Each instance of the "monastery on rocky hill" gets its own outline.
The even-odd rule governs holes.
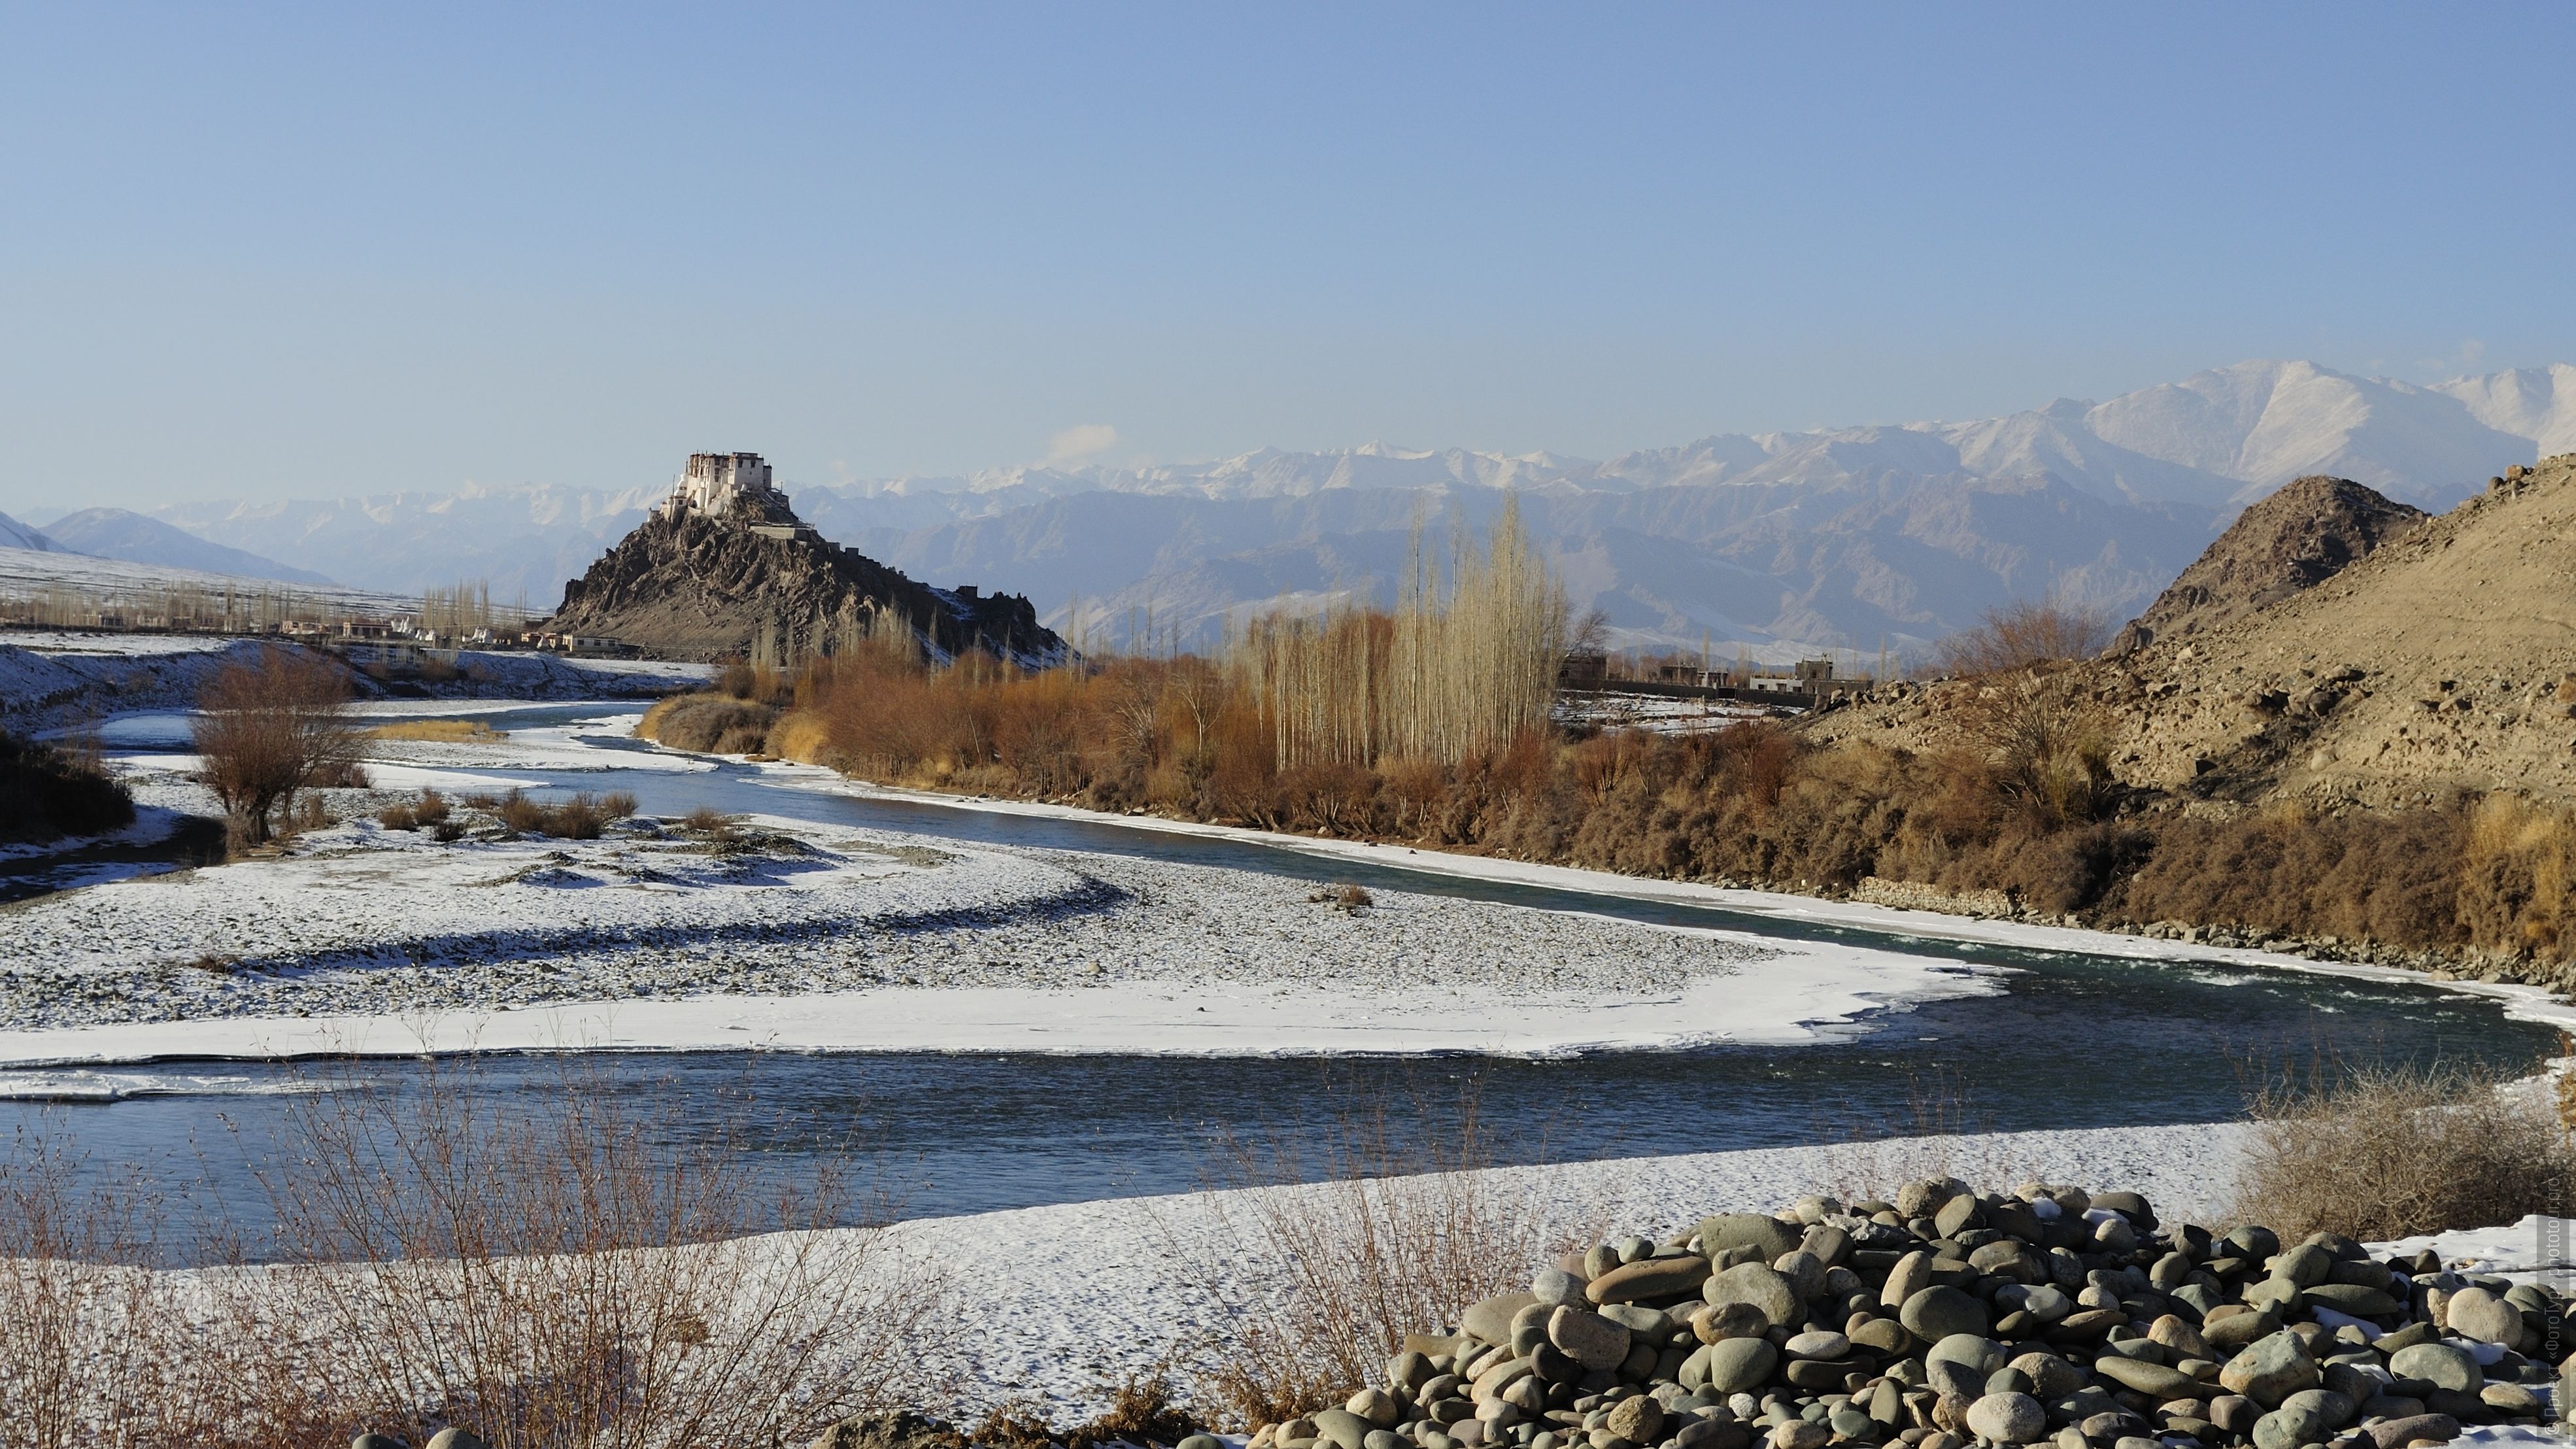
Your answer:
[[[766,518],[772,505],[784,510],[787,499],[774,487],[771,468],[757,453],[693,453],[671,494],[654,509],[656,516],[667,518],[689,511],[710,517],[722,517],[739,509]]]

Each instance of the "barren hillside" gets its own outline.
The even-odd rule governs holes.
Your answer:
[[[2048,694],[2103,720],[2119,778],[2189,798],[2254,803],[2283,797],[2384,806],[2426,801],[2456,790],[2503,791],[2576,804],[2576,454],[2510,473],[2449,512],[2413,526],[2323,582],[2204,624],[2196,633],[2157,636],[2133,652],[2080,665],[2046,681]],[[1963,741],[1960,729],[1978,692],[2015,685],[1954,683],[1920,688],[1818,718],[1808,731],[1819,742],[1867,740],[1919,749]]]
[[[2222,536],[2121,633],[2111,652],[2129,654],[2158,639],[2174,642],[2214,628],[2324,581],[2428,517],[2422,510],[2391,500],[2353,480],[2311,474],[2292,482],[2246,509]]]

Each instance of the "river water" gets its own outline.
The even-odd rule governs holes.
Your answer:
[[[913,1215],[939,1215],[1193,1188],[1236,1177],[1246,1153],[1269,1160],[1294,1145],[1301,1173],[1323,1170],[1337,1145],[1382,1132],[1395,1149],[1451,1140],[1470,1115],[1493,1162],[1556,1161],[1769,1146],[1928,1129],[2031,1130],[2227,1120],[2240,1114],[2250,1081],[2316,1059],[2474,1061],[2521,1069],[2552,1051],[2552,1029],[2507,1017],[2498,1002],[2438,988],[2237,966],[1962,943],[1664,901],[1579,893],[1406,870],[1393,850],[1383,862],[1331,860],[1265,844],[797,789],[760,770],[728,764],[704,771],[614,768],[634,716],[595,704],[477,714],[499,730],[606,721],[577,735],[610,769],[493,772],[555,791],[631,791],[646,814],[675,815],[702,806],[997,844],[1108,852],[1782,937],[1831,938],[2010,970],[2005,992],[1883,1013],[1857,1036],[1805,1046],[1608,1052],[1541,1060],[1478,1057],[1289,1059],[744,1052],[494,1057],[467,1063],[172,1063],[88,1073],[0,1071],[0,1123],[69,1141],[91,1175],[141,1170],[157,1188],[254,1227],[266,1219],[254,1168],[287,1155],[299,1104],[351,1089],[414,1094],[433,1081],[503,1113],[543,1112],[574,1089],[627,1099],[666,1133],[733,1131],[768,1170],[787,1171],[851,1153]]]

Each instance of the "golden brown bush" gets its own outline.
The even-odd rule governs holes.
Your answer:
[[[2576,956],[2576,815],[2502,796],[2485,799],[2469,815],[2458,866],[2457,914],[2462,932],[2478,943],[2561,962]]]
[[[726,694],[691,694],[662,700],[650,708],[637,726],[638,735],[675,749],[713,753],[743,754],[763,752],[776,711],[768,704],[734,698]]]
[[[2515,1222],[2529,1212],[2559,1210],[2558,1188],[2571,1167],[2569,1138],[2550,1097],[2485,1071],[2405,1064],[2344,1070],[2328,1064],[2304,1074],[2260,1082],[2249,1104],[2254,1133],[2228,1216],[2274,1229],[2286,1243],[2323,1230],[2367,1241]]]

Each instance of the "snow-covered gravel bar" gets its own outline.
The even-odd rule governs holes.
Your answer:
[[[1016,849],[761,817],[727,837],[639,819],[584,842],[479,830],[452,844],[358,820],[302,836],[290,854],[64,892],[0,910],[0,1063],[469,1045],[1297,1053],[1452,1050],[1546,1053],[1597,1047],[1808,1041],[1891,1003],[1998,990],[1995,977],[1955,963],[1848,947],[1779,942],[1424,894],[1382,891],[1355,911],[1312,898],[1324,882],[1099,854]]]

